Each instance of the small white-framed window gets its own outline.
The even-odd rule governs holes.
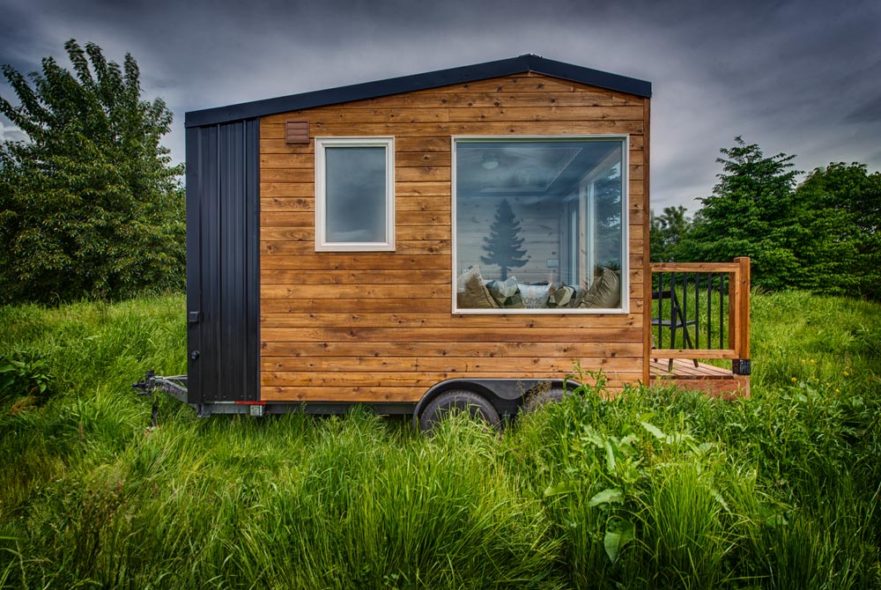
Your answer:
[[[315,251],[391,251],[395,250],[394,137],[334,137],[315,139]]]

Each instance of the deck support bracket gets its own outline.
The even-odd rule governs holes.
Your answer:
[[[751,363],[750,359],[734,359],[732,362],[732,372],[737,375],[751,375]]]

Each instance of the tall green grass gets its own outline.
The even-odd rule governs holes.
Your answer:
[[[150,402],[131,393],[130,386],[148,367],[169,375],[186,367],[183,298],[163,297],[109,305],[85,303],[55,309],[0,307],[0,355],[22,350],[45,359],[55,394],[47,402],[0,401],[0,587],[240,588],[486,588],[490,587],[585,588],[881,588],[881,517],[877,508],[881,476],[881,306],[854,301],[789,293],[753,297],[753,398],[729,403],[675,390],[632,390],[605,402],[601,382],[520,419],[501,435],[458,416],[446,422],[435,436],[424,438],[406,424],[357,410],[340,419],[291,415],[258,420],[245,417],[196,418],[190,409],[164,398],[159,428],[149,429]]]

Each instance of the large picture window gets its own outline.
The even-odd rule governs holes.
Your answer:
[[[454,276],[453,311],[459,313],[610,313],[626,311],[627,298],[626,215],[627,139],[616,135],[584,138],[454,138]]]
[[[316,169],[316,251],[373,251],[394,250],[394,146],[392,138],[317,138],[315,147]]]

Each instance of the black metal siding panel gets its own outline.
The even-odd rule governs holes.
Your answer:
[[[527,54],[513,58],[347,86],[208,109],[189,112],[185,114],[185,125],[189,127],[228,122],[286,112],[386,96],[516,74],[530,71],[589,85],[649,98],[652,91],[650,82],[565,63]]]
[[[249,120],[187,129],[188,312],[200,312],[199,323],[190,324],[188,332],[189,403],[259,399],[259,120]]]
[[[204,168],[202,160],[202,131],[197,128],[188,128],[186,132],[186,227],[186,270],[187,286],[186,305],[188,318],[190,312],[201,312],[201,227],[200,223],[201,213],[200,195],[202,184],[200,173]],[[197,403],[201,401],[202,382],[201,375],[201,365],[188,358],[188,377],[187,381],[188,391],[188,402]],[[201,350],[201,330],[198,323],[193,323],[188,320],[187,333],[187,344],[188,356],[192,350]]]

